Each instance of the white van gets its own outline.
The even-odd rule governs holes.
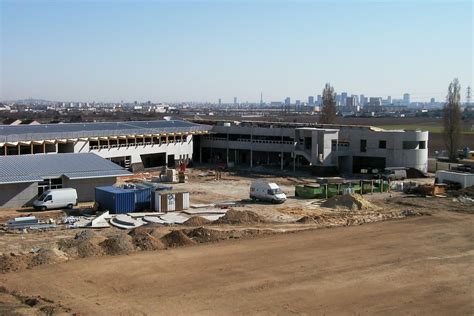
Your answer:
[[[266,201],[274,203],[282,203],[286,201],[286,195],[284,194],[276,183],[270,183],[262,181],[256,181],[251,184],[250,191],[250,198],[253,200],[257,200]]]
[[[406,168],[401,168],[403,167],[397,168],[398,167],[394,167],[390,168],[385,168],[383,172],[382,173],[382,178],[388,180],[405,180],[407,177],[407,173]]]
[[[43,210],[57,208],[67,208],[72,209],[77,203],[77,193],[75,189],[71,188],[63,188],[61,189],[51,189],[46,191],[36,200],[33,203],[34,208],[38,210]]]

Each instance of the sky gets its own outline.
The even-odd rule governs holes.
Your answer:
[[[467,1],[322,1],[111,1],[73,0],[53,1],[0,0],[1,19],[0,58],[0,100],[32,98],[60,101],[99,101],[108,102],[127,101],[177,102],[184,101],[233,102],[234,95],[241,102],[259,102],[261,92],[265,102],[281,101],[286,97],[306,101],[308,96],[320,94],[326,82],[332,83],[336,92],[398,98],[408,91],[414,101],[428,100],[433,97],[442,102],[445,98],[449,83],[455,78],[459,78],[464,98],[467,85],[473,84],[473,1]]]

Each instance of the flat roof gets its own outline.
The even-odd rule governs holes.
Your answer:
[[[24,155],[0,156],[0,184],[15,183],[25,183],[42,181],[47,178],[58,178],[64,176],[69,179],[76,179],[97,178],[130,175],[130,172],[118,165],[93,153],[61,153],[57,154],[44,154]]]
[[[156,121],[137,121],[115,122],[81,123],[65,123],[51,124],[29,125],[0,125],[0,142],[12,142],[38,140],[60,139],[88,137],[111,136],[129,135],[138,134],[152,134],[199,131],[207,131],[211,129],[211,126],[194,123],[182,120],[158,120]]]

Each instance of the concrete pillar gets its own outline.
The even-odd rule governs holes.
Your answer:
[[[250,137],[251,135],[250,142],[251,143],[250,150],[250,168],[253,168],[253,127],[251,127],[251,133]]]
[[[17,146],[17,155],[20,155],[21,147],[19,143]]]
[[[285,169],[284,168],[284,153],[282,150],[280,154],[281,156],[281,170]],[[283,147],[283,134],[281,137],[282,149]]]
[[[293,172],[297,171],[296,170],[296,153],[294,153],[293,156]]]
[[[199,143],[199,161],[201,165],[202,163],[202,143],[200,138]]]
[[[43,153],[46,153],[46,144],[44,141],[42,146],[43,148]]]
[[[226,151],[226,163],[228,166],[229,162],[229,134],[227,133]]]
[[[33,154],[34,154],[34,146],[33,141],[30,146],[30,153]]]

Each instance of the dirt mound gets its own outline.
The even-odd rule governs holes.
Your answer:
[[[195,241],[191,239],[185,234],[180,230],[174,230],[161,238],[161,241],[168,247],[178,247],[192,245],[196,244],[196,241]]]
[[[224,216],[213,222],[213,223],[218,224],[251,224],[260,223],[264,222],[264,219],[254,212],[250,211],[238,211],[231,209],[229,210],[228,210]]]
[[[303,224],[310,224],[315,223],[315,220],[310,216],[304,216],[302,217],[296,221],[296,223]]]
[[[79,241],[83,241],[93,239],[97,237],[98,235],[97,233],[91,230],[83,230],[75,235],[74,239]]]
[[[28,265],[28,267],[32,267],[45,264],[51,264],[63,262],[68,260],[68,259],[65,253],[59,250],[55,249],[42,249],[36,253],[31,260]]]
[[[190,218],[185,222],[184,223],[185,226],[200,226],[207,225],[211,223],[212,222],[204,218],[198,216],[194,216]]]
[[[16,254],[10,253],[12,254],[5,254],[1,256],[0,257],[0,272],[4,273],[13,271],[17,271],[22,270],[27,268],[31,259],[31,255],[20,254]]]
[[[77,256],[81,258],[92,257],[97,256],[101,256],[105,253],[104,252],[103,248],[97,244],[92,242],[88,240],[86,240],[78,243],[77,248],[76,246],[77,252]]]
[[[322,207],[340,209],[347,209],[355,211],[358,210],[372,210],[377,209],[373,204],[367,201],[360,195],[356,194],[352,195],[351,193],[347,195],[338,195],[330,198],[321,204]]]
[[[161,250],[166,248],[162,241],[152,235],[154,233],[154,229],[152,228],[139,227],[132,230],[129,234],[132,238],[132,241],[135,247],[141,250]]]
[[[186,232],[186,235],[191,238],[191,239],[200,243],[215,242],[221,240],[227,239],[229,238],[229,234],[227,232],[210,229],[209,229],[202,227],[198,227],[200,228],[193,229]]]
[[[134,251],[133,241],[131,236],[124,234],[119,234],[121,235],[112,236],[108,238],[99,244],[103,249],[107,255],[117,255],[128,254]]]
[[[469,197],[474,198],[474,186],[470,186],[463,189],[458,190],[457,193],[459,195],[465,195]]]

